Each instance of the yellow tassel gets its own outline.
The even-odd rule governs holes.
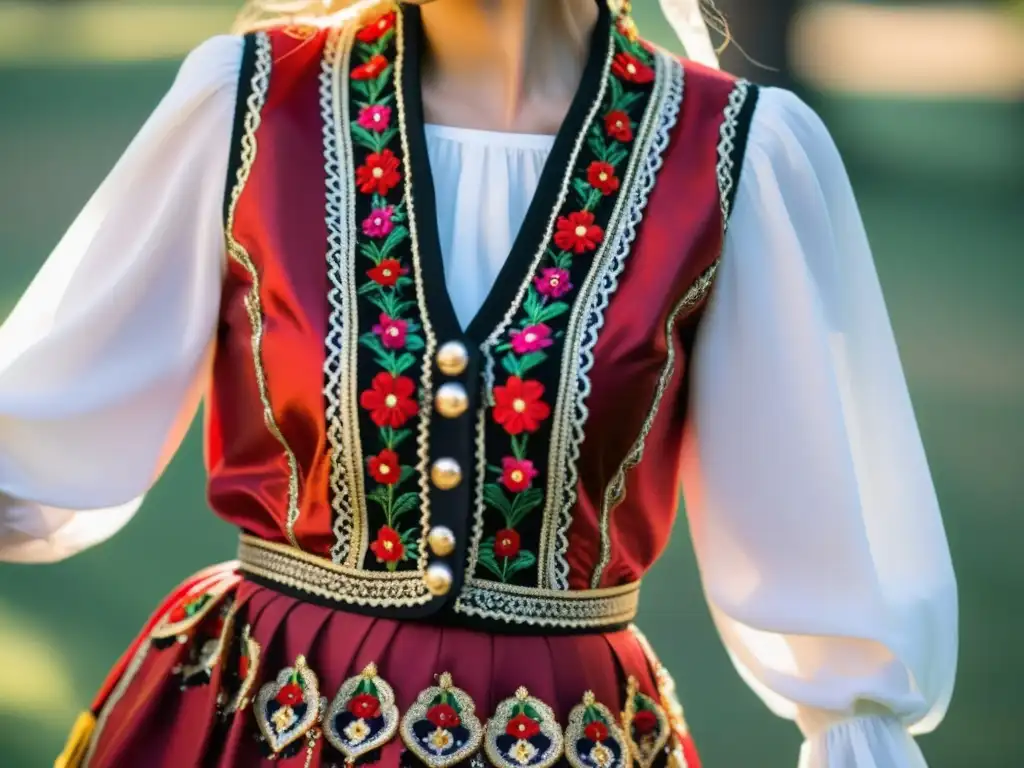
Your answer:
[[[54,762],[54,768],[79,768],[82,764],[96,725],[96,719],[92,712],[83,712],[76,720],[67,739],[64,749]]]

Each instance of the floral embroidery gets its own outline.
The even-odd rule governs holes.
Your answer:
[[[242,628],[234,653],[236,658],[229,661],[224,673],[226,684],[218,699],[221,709],[221,716],[225,718],[247,707],[258,675],[261,653],[261,646],[251,635],[251,626],[247,624]]]
[[[627,685],[627,697],[625,709],[623,713],[623,725],[628,745],[633,758],[641,768],[651,768],[666,747],[670,734],[670,729],[666,715],[653,699],[639,691],[636,679],[630,676]]]
[[[360,218],[356,274],[366,275],[356,289],[361,301],[371,305],[371,313],[360,311],[359,358],[358,370],[374,372],[368,384],[360,383],[359,404],[372,424],[362,431],[364,446],[374,453],[365,459],[366,502],[382,514],[370,516],[368,561],[393,572],[419,557],[419,527],[409,517],[421,505],[414,478],[415,454],[406,450],[405,443],[414,433],[410,422],[419,412],[419,392],[412,374],[420,362],[425,345],[422,326],[415,319],[414,285],[408,251],[410,240],[403,183],[406,171],[400,152],[399,129],[395,119],[394,64],[397,15],[391,11],[357,31],[351,54],[350,89],[353,99],[349,128],[354,150],[356,203]]]
[[[232,631],[234,597],[230,596],[221,603],[220,610],[213,614],[208,614],[206,619],[197,626],[189,649],[187,659],[174,667],[173,674],[179,677],[181,690],[196,686],[207,685],[211,680],[214,669],[221,660],[226,644],[226,639]]]
[[[301,750],[301,739],[314,731],[326,702],[320,697],[318,678],[308,666],[304,656],[298,656],[294,666],[283,669],[278,675],[275,681],[264,685],[257,695],[254,706],[259,730],[270,753],[287,757]]]
[[[176,643],[183,644],[188,642],[194,629],[231,594],[229,590],[238,579],[228,579],[211,586],[206,586],[209,582],[199,585],[185,595],[159,620],[150,633],[150,638],[156,649],[164,649]]]
[[[520,687],[515,696],[500,703],[486,727],[485,751],[492,764],[504,768],[517,768],[525,765],[534,768],[548,768],[556,763],[563,753],[563,739],[560,727],[551,708],[539,700],[530,696],[526,688]]]
[[[627,768],[631,763],[631,757],[625,736],[611,712],[604,706],[597,702],[592,692],[588,691],[584,696],[582,702],[571,711],[565,737],[565,750],[566,758],[572,768]]]
[[[506,330],[485,353],[493,353],[500,368],[490,388],[488,420],[484,425],[487,462],[480,503],[493,517],[482,517],[485,530],[478,533],[474,562],[502,582],[535,587],[527,573],[538,564],[538,545],[544,546],[546,521],[534,513],[544,505],[547,445],[556,392],[545,382],[558,381],[559,348],[571,316],[579,285],[584,285],[595,256],[606,242],[606,231],[632,149],[634,127],[644,110],[654,76],[652,53],[628,34],[631,28],[620,21],[612,32],[614,49],[603,98],[584,130],[584,144],[570,171],[569,193],[554,217],[551,238],[525,290],[521,304]]]
[[[378,675],[376,666],[371,663],[360,674],[345,681],[328,710],[324,721],[324,735],[328,742],[343,754],[349,765],[358,761],[372,761],[377,751],[393,738],[398,729],[399,715],[392,687]]]
[[[451,675],[445,672],[439,677],[438,685],[421,692],[416,701],[405,714],[401,722],[401,736],[409,751],[430,768],[443,768],[457,764],[477,751],[483,738],[483,729],[476,715],[473,700],[463,691],[454,687]]]

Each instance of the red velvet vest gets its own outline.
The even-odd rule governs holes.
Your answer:
[[[588,631],[626,624],[636,612],[640,580],[667,544],[676,515],[679,463],[686,411],[686,360],[715,271],[756,97],[754,86],[661,52],[636,37],[631,20],[602,5],[582,83],[553,147],[526,219],[496,283],[469,328],[460,327],[448,296],[439,247],[419,81],[422,35],[417,9],[398,10],[363,28],[270,31],[246,37],[225,217],[230,261],[208,418],[209,495],[214,511],[243,530],[239,559],[248,577],[313,600],[375,615],[475,623],[491,630]]]

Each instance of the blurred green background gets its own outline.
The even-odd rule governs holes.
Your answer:
[[[962,649],[957,690],[946,724],[921,741],[932,768],[1010,768],[1024,765],[1024,617],[1022,551],[1024,528],[1024,316],[1020,296],[1024,280],[1024,117],[1014,81],[994,88],[988,75],[974,89],[935,72],[914,70],[893,78],[856,78],[871,68],[806,52],[793,77],[807,85],[801,92],[822,114],[844,152],[871,236],[944,513],[960,582]],[[54,244],[167,87],[185,48],[230,22],[230,4],[170,5],[142,26],[130,12],[141,3],[122,3],[95,14],[93,6],[73,3],[13,4],[0,1],[0,318],[4,317]],[[42,567],[0,565],[0,767],[33,768],[51,764],[70,724],[159,599],[186,574],[234,555],[234,533],[205,510],[199,434],[195,429],[135,520],[114,540],[63,563]],[[773,718],[737,678],[710,624],[686,532],[681,525],[670,551],[647,581],[640,621],[676,677],[708,768],[792,768],[800,738],[792,725]],[[657,41],[670,42],[653,0],[635,2],[640,28]],[[846,51],[840,44],[822,46],[825,27],[804,24],[804,35],[827,50]],[[858,41],[869,61],[885,45],[875,36]],[[901,34],[883,17],[879,29]],[[754,50],[749,29],[739,43]],[[1017,25],[1009,12],[996,25]],[[734,52],[727,63],[748,67]],[[921,41],[907,40],[907,50],[917,50]]]

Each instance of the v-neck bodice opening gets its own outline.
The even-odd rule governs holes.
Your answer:
[[[425,123],[420,65],[423,52],[422,20],[418,9],[410,6],[402,14],[404,49],[400,75],[403,98],[405,102],[409,168],[416,183],[415,213],[427,308],[441,338],[465,338],[474,348],[483,345],[501,322],[524,282],[529,278],[536,255],[545,245],[547,225],[558,205],[564,178],[577,141],[598,98],[610,48],[611,15],[605,3],[599,3],[599,16],[591,36],[590,48],[580,84],[558,133],[549,139],[550,147],[533,194],[502,266],[471,320],[465,325],[459,321],[448,287],[437,219],[437,197],[427,144],[428,132],[453,135],[456,130],[465,137],[485,138],[483,132],[440,126],[428,129]],[[520,134],[520,141],[536,140],[536,135]]]

